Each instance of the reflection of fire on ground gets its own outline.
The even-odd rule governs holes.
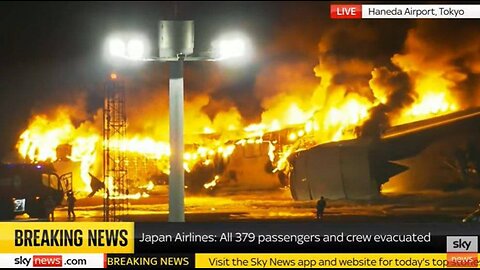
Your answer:
[[[402,194],[389,194],[374,201],[329,200],[325,214],[326,222],[339,222],[358,221],[369,222],[373,221],[392,222],[459,222],[468,214],[474,210],[480,190],[466,189],[454,192],[414,192]],[[300,220],[311,221],[315,218],[315,202],[309,201],[291,201],[289,190],[283,189],[267,192],[263,191],[249,192],[236,192],[232,194],[215,196],[215,198],[195,195],[187,196],[185,203],[187,220],[191,222],[220,221],[291,220],[302,221]],[[168,214],[168,199],[165,189],[159,193],[152,193],[150,197],[131,201],[129,213],[121,220],[136,221],[166,221]],[[78,221],[101,221],[103,216],[100,197],[80,198],[76,207]],[[57,208],[55,215],[57,221],[66,221],[66,208]]]
[[[241,110],[234,102],[214,100],[208,91],[198,91],[187,98],[185,107],[186,149],[184,160],[187,190],[193,193],[220,188],[223,183],[239,183],[246,189],[288,185],[288,177],[292,169],[287,158],[293,153],[310,148],[315,145],[363,137],[380,137],[388,128],[454,112],[479,105],[465,93],[473,93],[470,82],[478,73],[478,35],[471,34],[472,38],[458,37],[462,44],[438,44],[430,37],[443,28],[429,22],[419,23],[408,30],[401,50],[387,56],[388,62],[379,62],[373,51],[364,55],[343,55],[337,52],[339,45],[367,46],[383,42],[376,40],[384,35],[381,29],[359,28],[351,35],[351,40],[337,40],[339,36],[352,32],[351,28],[340,26],[326,29],[319,39],[318,50],[319,64],[312,68],[297,62],[274,62],[259,71],[253,92],[260,100],[263,110],[257,114],[260,121],[253,123],[242,117]],[[17,146],[18,152],[27,162],[56,161],[58,171],[70,166],[79,166],[74,182],[78,191],[90,192],[90,173],[102,180],[102,148],[100,116],[89,116],[79,120],[75,106],[63,105],[44,113],[33,116],[28,127],[20,136]],[[115,151],[127,152],[128,179],[132,188],[150,184],[166,184],[169,172],[168,118],[165,91],[138,91],[127,95],[129,130],[126,140],[113,144],[119,146]],[[58,156],[57,149],[63,145],[71,145],[71,152],[66,158],[76,165],[68,165]],[[385,192],[396,190],[396,179],[383,187]],[[216,76],[209,86],[201,85],[206,89],[218,87]],[[206,113],[205,107],[216,108],[213,112]]]

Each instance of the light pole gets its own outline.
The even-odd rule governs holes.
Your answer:
[[[183,166],[184,144],[184,135],[183,131],[184,123],[184,97],[183,58],[180,58],[176,61],[172,61],[170,64],[169,95],[169,124],[170,162],[169,187],[169,222],[185,222],[184,205],[184,170]]]
[[[216,61],[225,60],[230,58],[241,57],[245,55],[249,45],[245,39],[237,35],[233,35],[225,39],[221,39],[214,42],[212,50],[207,53],[200,56],[194,56],[194,22],[190,20],[182,20],[168,21],[162,20],[159,24],[159,57],[151,58],[143,58],[145,48],[139,39],[133,39],[126,43],[117,38],[111,39],[109,43],[109,50],[111,55],[134,61],[145,61],[168,62],[170,75],[169,80],[169,132],[170,154],[169,195],[169,222],[185,222],[184,203],[185,192],[184,187],[184,170],[183,166],[184,146],[184,90],[183,67],[185,61]]]

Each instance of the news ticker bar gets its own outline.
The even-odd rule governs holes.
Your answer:
[[[36,253],[49,254],[61,253],[134,254],[185,253],[189,254],[206,253],[221,253],[227,250],[232,253],[402,253],[449,253],[478,252],[480,225],[475,223],[465,224],[429,224],[424,223],[412,224],[386,224],[352,223],[348,224],[309,222],[289,222],[200,223],[162,223],[96,222],[29,222],[7,222],[0,224],[0,253],[32,254]]]
[[[458,267],[478,267],[478,257],[477,253],[471,254],[399,254],[369,254],[365,253],[359,254],[313,254],[309,253],[301,254],[296,253],[292,254],[196,254],[195,259],[195,268],[206,268],[210,269],[223,268],[356,268],[403,268],[435,268]]]
[[[441,4],[330,4],[330,18],[335,19],[476,19],[480,18],[480,5]]]
[[[0,267],[5,268],[35,268],[39,267],[62,268],[121,268],[130,269],[134,268],[155,269],[187,269],[200,268],[207,269],[230,268],[234,269],[249,268],[266,268],[270,269],[277,268],[285,269],[304,268],[388,268],[437,268],[460,267],[478,268],[479,257],[477,253],[435,254],[401,253],[397,254],[387,253],[370,254],[366,253],[339,254],[301,253],[240,253],[232,254],[220,253],[210,254],[201,253],[192,255],[178,254],[54,254],[0,254]]]
[[[478,238],[480,230],[480,224],[430,223],[347,223],[291,222],[242,222],[234,223],[135,223],[135,253],[222,253],[226,251],[233,253],[369,253],[415,253],[478,252]],[[467,249],[458,248],[455,241],[470,243]]]
[[[76,223],[68,222],[30,222],[8,222],[0,224],[0,254],[0,267],[21,267],[25,268],[45,266],[56,267],[76,267],[87,268],[91,267],[160,268],[234,268],[375,268],[379,267],[420,268],[437,268],[459,266],[478,267],[478,253],[480,224],[431,223],[406,224],[398,223],[384,224],[352,223],[346,224],[310,222],[286,222],[200,223],[176,223],[80,222]]]

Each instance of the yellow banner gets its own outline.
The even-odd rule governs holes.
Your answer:
[[[460,256],[452,261],[450,257],[448,262],[446,253],[405,254],[393,253],[378,254],[358,253],[347,254],[329,253],[320,254],[316,253],[263,253],[253,254],[249,253],[225,254],[220,253],[212,254],[203,253],[195,255],[195,264],[196,268],[388,268],[444,268],[453,266],[452,263],[458,262],[457,266],[465,266],[466,263],[472,266],[472,262],[477,267],[478,261],[478,257],[477,253],[473,253],[476,258],[472,261],[462,261],[466,259]]]
[[[134,222],[25,222],[0,222],[0,253],[134,253]]]

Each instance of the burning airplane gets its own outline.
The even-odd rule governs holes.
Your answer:
[[[307,200],[318,199],[322,196],[334,199],[342,198],[353,199],[371,199],[379,196],[383,186],[393,177],[409,169],[410,168],[397,162],[420,155],[419,160],[429,158],[422,154],[426,148],[437,145],[448,139],[455,138],[456,142],[449,144],[450,148],[443,146],[443,152],[453,159],[460,164],[459,171],[463,177],[467,170],[467,162],[461,162],[467,157],[457,151],[460,147],[471,144],[478,145],[480,114],[480,109],[464,111],[393,127],[385,132],[382,137],[363,137],[356,139],[318,145],[307,150],[300,151],[290,156],[291,170],[290,185],[293,198],[297,200]],[[419,182],[425,179],[440,182],[442,178],[433,177],[438,170],[433,169],[426,175],[411,177]],[[469,155],[478,155],[478,150],[470,148],[473,152]],[[442,164],[442,160],[437,160],[437,166]],[[425,162],[420,160],[420,166],[424,166]],[[478,163],[477,158],[473,162]],[[475,165],[475,171],[479,168]],[[415,171],[419,171],[418,166]]]
[[[390,184],[388,180],[411,166],[401,164],[400,160],[416,156],[433,141],[453,136],[451,132],[465,133],[473,132],[478,113],[467,110],[478,106],[479,42],[478,28],[464,23],[460,28],[455,24],[422,21],[408,27],[399,36],[404,38],[393,45],[386,44],[389,50],[377,47],[391,36],[391,28],[365,23],[356,26],[345,21],[324,29],[320,34],[313,59],[318,58],[319,63],[313,66],[294,57],[271,61],[259,70],[253,88],[253,96],[244,97],[248,102],[238,102],[242,97],[217,97],[211,94],[223,85],[221,75],[204,78],[187,71],[187,76],[198,83],[191,92],[187,89],[185,109],[186,141],[184,160],[187,190],[193,192],[246,191],[254,189],[268,189],[290,186],[294,200],[313,200],[322,195],[331,198],[370,198],[400,185]],[[71,145],[71,151],[66,157],[79,165],[78,181],[74,182],[74,189],[90,193],[90,174],[102,179],[102,119],[98,113],[78,120],[71,106],[61,105],[47,112],[34,115],[28,127],[21,133],[17,145],[18,152],[25,161],[33,163],[48,161],[57,163],[61,160],[56,149],[62,145]],[[114,150],[126,153],[128,176],[134,186],[166,183],[169,170],[168,120],[166,91],[146,86],[134,93],[127,92],[128,133]],[[281,48],[274,48],[272,54],[291,53],[305,42],[297,39],[299,31],[288,29],[277,41]],[[262,109],[253,117],[245,117],[250,102],[257,102]],[[451,37],[447,43],[436,36],[446,31]],[[461,163],[461,171],[468,171],[468,166],[457,160],[452,163]]]

